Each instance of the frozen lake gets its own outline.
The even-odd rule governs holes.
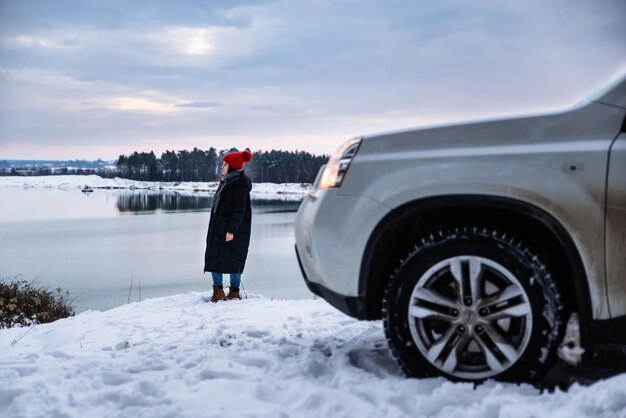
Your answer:
[[[68,289],[77,313],[89,309],[104,310],[127,302],[132,281],[131,301],[195,290],[210,293],[210,274],[202,274],[206,232],[209,220],[212,193],[163,191],[99,190],[86,194],[77,190],[0,188],[0,277],[11,278],[18,275],[27,280],[36,279],[46,287]],[[299,202],[260,200],[253,200],[253,226],[249,256],[242,280],[246,291],[276,298],[308,298],[312,296],[303,282],[294,252],[293,222]]]

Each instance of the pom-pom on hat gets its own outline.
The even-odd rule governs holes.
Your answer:
[[[227,154],[222,160],[231,167],[236,170],[240,170],[243,168],[243,164],[250,161],[253,155],[248,151],[241,151],[243,152],[238,152]]]

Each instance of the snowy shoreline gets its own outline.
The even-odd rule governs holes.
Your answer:
[[[259,297],[215,304],[205,303],[208,295],[194,292],[129,304],[103,312],[89,311],[54,323],[25,328],[0,330],[0,413],[3,417],[36,416],[100,417],[108,416],[161,417],[221,416],[300,417],[486,417],[547,417],[626,416],[626,373],[596,383],[588,387],[575,384],[566,392],[543,393],[534,387],[489,381],[476,387],[468,383],[453,383],[442,378],[408,379],[403,376],[389,353],[380,321],[358,321],[342,314],[322,300],[275,300]]]
[[[97,175],[53,175],[51,176],[23,176],[0,177],[0,187],[31,189],[53,189],[70,190],[81,189],[86,186],[92,189],[154,191],[172,191],[189,193],[198,192],[215,192],[218,182],[150,182],[125,179],[117,177],[112,179],[104,178]],[[280,184],[268,183],[253,183],[252,197],[260,199],[278,196],[282,198],[301,199],[311,191],[312,185],[307,183],[284,183]]]

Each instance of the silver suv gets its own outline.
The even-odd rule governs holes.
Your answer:
[[[548,369],[564,336],[567,319],[579,319],[581,347],[588,350],[594,342],[626,342],[626,77],[572,109],[556,114],[421,129],[352,139],[344,143],[321,170],[312,193],[301,203],[296,220],[296,252],[308,287],[343,312],[360,319],[382,319],[387,339],[394,357],[410,377],[442,375],[455,380],[479,381],[490,378],[512,381],[537,381]]]

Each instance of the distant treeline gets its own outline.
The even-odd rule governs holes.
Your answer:
[[[116,171],[108,168],[79,168],[36,166],[30,166],[28,167],[15,167],[7,169],[0,168],[0,176],[38,176],[61,175],[98,175],[104,178],[113,178],[117,176]]]
[[[81,160],[0,160],[0,176],[34,176],[57,175],[87,175],[96,174],[105,177],[115,177],[116,173],[116,169],[113,162],[109,162],[98,159],[93,161]]]
[[[107,178],[119,177],[147,181],[216,181],[220,178],[222,157],[231,152],[238,152],[235,148],[228,150],[217,150],[211,147],[207,151],[196,148],[192,150],[166,151],[158,159],[154,152],[134,152],[128,155],[120,155],[117,161],[108,163],[100,160],[89,163],[82,161],[80,165],[73,161],[71,166],[59,165],[64,162],[50,161],[24,161],[22,165],[15,161],[0,161],[0,175],[13,176],[95,174]],[[314,181],[320,167],[327,162],[329,155],[316,155],[303,151],[292,151],[272,150],[270,151],[255,151],[251,161],[245,164],[244,169],[254,182],[287,183],[310,183]]]
[[[186,150],[176,151],[165,151],[159,159],[153,152],[134,152],[129,155],[120,155],[117,161],[116,166],[120,176],[131,179],[149,181],[216,181],[220,179],[221,161],[225,154],[239,151],[235,149],[218,151],[212,147],[207,150],[202,150],[195,148],[191,151]],[[318,156],[304,151],[290,151],[273,150],[252,152],[253,156],[251,162],[245,164],[244,169],[254,182],[289,183],[310,183],[314,181],[320,167],[327,162],[329,156],[325,155]]]
[[[85,160],[0,160],[0,170],[7,171],[13,168],[20,169],[51,168],[60,169],[64,168],[81,169],[100,169],[109,166],[110,162],[105,161],[101,159],[91,161]]]

